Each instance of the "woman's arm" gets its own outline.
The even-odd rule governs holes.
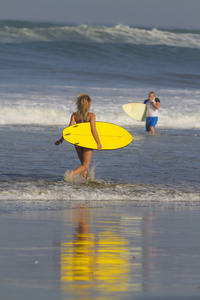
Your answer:
[[[70,126],[75,124],[75,114],[74,112],[71,116],[70,122],[69,125]],[[55,142],[55,145],[58,145],[62,143],[64,139],[62,136],[58,141]]]
[[[93,113],[91,113],[91,117],[90,121],[91,129],[92,134],[97,144],[97,148],[99,152],[100,150],[101,152],[102,146],[99,139],[98,133],[96,129],[95,118],[95,114]]]
[[[74,112],[71,116],[71,117],[70,121],[69,126],[74,125],[76,123],[75,116],[76,116]]]
[[[55,142],[55,145],[58,145],[62,143],[64,139],[62,136],[58,141]]]

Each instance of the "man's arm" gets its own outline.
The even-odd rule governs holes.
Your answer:
[[[152,101],[151,103],[158,111],[160,107],[160,100],[157,98],[156,97],[155,102]]]

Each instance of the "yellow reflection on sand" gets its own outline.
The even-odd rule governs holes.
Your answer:
[[[121,235],[119,230],[116,230],[117,226],[116,222],[111,222],[106,226],[103,224],[98,226],[98,232],[96,233],[92,232],[88,223],[88,219],[91,225],[91,216],[86,208],[71,210],[70,220],[71,224],[76,225],[75,234],[72,236],[65,237],[69,241],[61,243],[60,267],[61,277],[61,287],[64,292],[76,292],[82,295],[88,290],[92,288],[99,292],[97,294],[108,294],[111,292],[124,292],[129,290],[129,286],[131,269],[131,255],[128,249],[129,241]],[[135,290],[141,290],[137,283],[135,286]],[[95,219],[95,225],[99,222]],[[133,285],[130,286],[133,290]]]

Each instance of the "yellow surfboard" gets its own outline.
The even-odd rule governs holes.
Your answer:
[[[128,131],[121,127],[117,125],[105,122],[96,122],[96,127],[102,147],[102,150],[106,150],[117,149],[127,146],[133,139],[132,135]],[[90,122],[83,123],[79,123],[68,127],[63,130],[63,138],[68,142],[75,145],[87,148],[93,149],[97,149],[97,145],[95,140],[91,132]]]
[[[132,118],[138,121],[144,121],[146,120],[147,108],[146,104],[138,103],[130,103],[122,106],[126,114]]]

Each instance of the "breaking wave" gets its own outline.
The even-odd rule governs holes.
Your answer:
[[[154,28],[152,29],[131,27],[120,24],[114,27],[102,26],[93,26],[83,25],[75,26],[52,24],[38,23],[6,21],[0,21],[0,43],[14,43],[37,42],[50,42],[59,41],[78,42],[115,43],[119,43],[151,45],[161,45],[177,47],[200,48],[200,31],[163,30]]]

